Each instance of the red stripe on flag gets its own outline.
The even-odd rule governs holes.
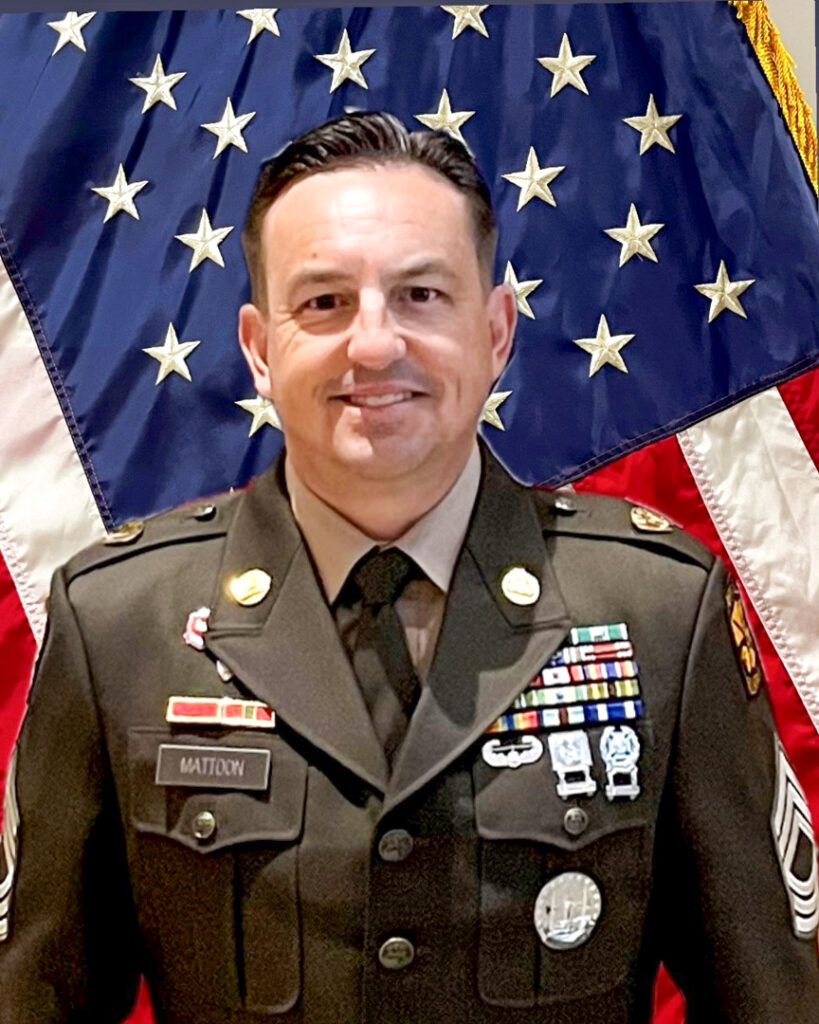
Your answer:
[[[0,553],[0,663],[3,667],[2,684],[0,691],[0,791],[2,791],[5,772],[17,735],[24,711],[26,696],[36,652],[36,643],[6,563]]]

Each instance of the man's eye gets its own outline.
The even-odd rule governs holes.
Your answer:
[[[337,302],[337,296],[328,293],[317,296],[308,300],[305,304],[307,309],[320,310],[324,310],[335,309]]]
[[[409,293],[411,300],[418,303],[427,303],[438,294],[437,290],[429,287],[421,286],[414,286],[410,288]]]

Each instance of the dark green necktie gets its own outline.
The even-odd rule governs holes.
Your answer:
[[[410,717],[420,694],[420,684],[410,658],[402,625],[394,604],[411,578],[418,579],[423,575],[414,561],[396,548],[381,549],[373,548],[354,566],[338,598],[338,603],[354,609],[360,602],[360,611],[354,631],[348,636],[343,638],[377,735],[384,748],[390,766],[407,729]]]

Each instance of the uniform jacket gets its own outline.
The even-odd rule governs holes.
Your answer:
[[[767,698],[748,696],[727,625],[724,568],[683,532],[641,533],[632,526],[627,503],[573,495],[574,511],[562,510],[554,495],[520,488],[485,452],[481,490],[453,578],[435,659],[391,778],[284,491],[279,463],[247,490],[157,517],[131,543],[90,548],[54,575],[47,639],[39,662],[7,802],[5,896],[9,934],[0,945],[0,1023],[117,1022],[128,1012],[139,974],[146,976],[160,1024],[423,1024],[640,1024],[649,1020],[652,980],[663,959],[687,995],[690,1023],[781,1024],[819,1022],[819,983],[815,941],[797,938],[771,828],[778,752]],[[559,797],[549,754],[517,768],[491,767],[481,755],[487,732],[578,625],[626,622],[638,665],[644,716],[632,724],[640,739],[639,797],[609,801],[599,747],[602,725],[587,725],[598,787],[593,796]],[[157,784],[157,759],[162,744],[269,750],[269,784],[262,790]],[[548,949],[533,924],[534,902],[547,881],[566,871],[592,878],[602,894],[599,920],[587,942],[569,949]],[[263,701],[277,713],[275,730],[167,724],[169,697],[230,695]],[[252,567],[269,572],[273,587],[259,604],[244,607],[229,596],[225,582]],[[525,567],[541,584],[536,603],[521,606],[505,598],[500,582],[510,567]],[[406,968],[386,969],[377,952],[394,935],[411,941],[416,956]],[[203,605],[212,609],[202,651],[182,641],[187,615]],[[586,824],[568,831],[566,813],[582,808]],[[210,834],[196,837],[203,811],[212,814]],[[401,836],[385,859],[382,836]],[[234,673],[225,683],[216,661]]]

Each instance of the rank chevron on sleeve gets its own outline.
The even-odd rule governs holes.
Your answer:
[[[570,631],[566,644],[557,651],[505,714],[501,715],[486,731],[491,734],[545,730],[607,722],[622,722],[639,719],[643,714],[643,702],[640,698],[638,667],[626,624],[622,622],[575,627]]]
[[[810,940],[816,935],[819,924],[819,879],[814,835],[810,813],[804,792],[785,754],[781,741],[776,741],[776,785],[771,822],[778,857],[791,911],[793,929],[797,938]],[[806,843],[809,857],[799,858],[799,847]],[[808,865],[807,874],[798,868],[797,864]]]

